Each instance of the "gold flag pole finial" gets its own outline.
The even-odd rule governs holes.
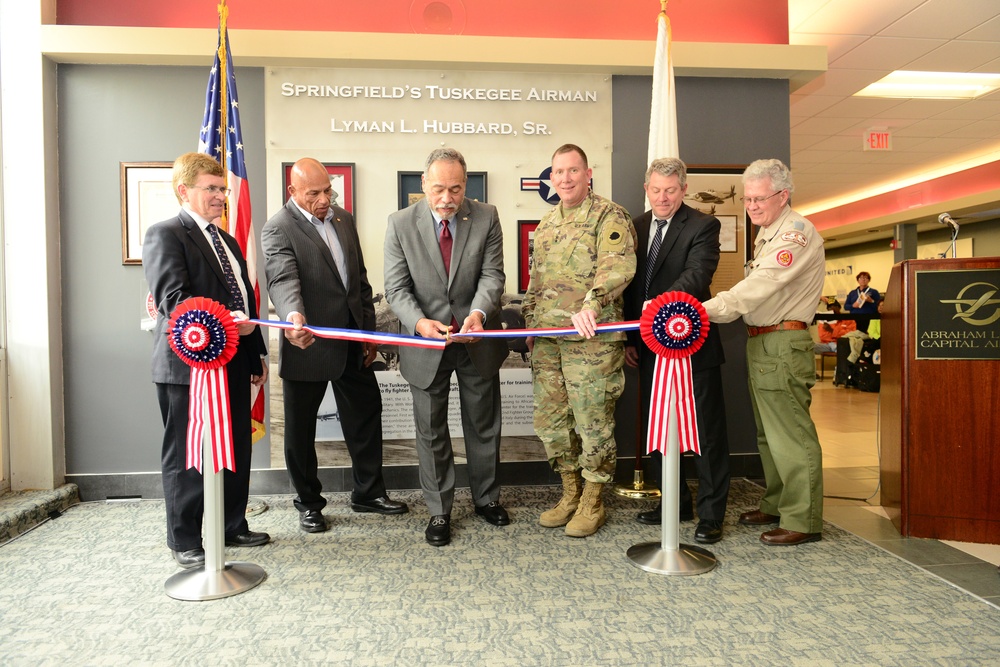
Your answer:
[[[220,138],[220,162],[222,166],[225,185],[228,189],[228,109],[227,94],[228,74],[227,70],[228,64],[226,54],[228,10],[227,0],[222,0],[218,6],[219,20],[219,40],[218,55],[220,64],[219,81],[220,90],[219,107],[220,121],[219,125],[221,134]],[[228,195],[226,201],[220,221],[220,226],[223,230],[228,231],[228,219],[229,203]]]
[[[661,9],[661,13],[666,13],[666,6],[668,2],[668,0],[660,0]]]

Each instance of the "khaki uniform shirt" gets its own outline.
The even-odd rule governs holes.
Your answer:
[[[814,317],[825,279],[825,255],[822,238],[809,221],[787,206],[779,217],[769,226],[758,231],[753,257],[746,267],[746,277],[729,290],[720,293],[703,304],[712,322],[730,322],[742,316],[748,326],[771,326],[787,320],[795,320],[810,323]]]
[[[612,201],[590,192],[578,207],[564,208],[561,203],[543,217],[534,233],[531,276],[528,288],[522,304],[522,310],[527,326],[533,328],[563,327],[572,326],[571,317],[586,307],[596,312],[598,323],[619,322],[623,317],[623,293],[636,271],[636,233],[628,213]],[[606,335],[605,340],[624,340],[624,333]]]

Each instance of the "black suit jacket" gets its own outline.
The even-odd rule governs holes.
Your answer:
[[[648,295],[644,291],[650,228],[652,212],[648,211],[633,221],[638,236],[636,277],[625,291],[625,320],[640,319],[643,301],[669,291],[680,291],[688,293],[703,302],[710,298],[710,285],[719,262],[720,250],[719,236],[721,225],[718,219],[682,203],[667,228],[654,267]],[[718,327],[712,324],[707,339],[699,351],[692,356],[692,370],[696,372],[702,369],[716,367],[724,363],[725,358]],[[637,332],[629,332],[629,343],[637,346],[640,352],[643,385],[648,386],[652,378],[654,355],[641,340]]]
[[[213,248],[188,212],[182,209],[177,217],[154,224],[147,231],[143,245],[143,263],[145,275],[159,314],[155,325],[152,360],[152,378],[154,383],[190,384],[190,368],[170,348],[167,334],[170,314],[182,302],[191,297],[199,296],[211,298],[225,306],[232,300],[223,271]],[[260,375],[262,371],[261,356],[266,354],[266,346],[258,326],[250,335],[241,336],[236,355],[227,365],[228,369],[249,368],[249,375]],[[220,236],[235,256],[247,296],[247,316],[257,319],[257,309],[245,259],[235,239],[220,229]]]
[[[332,222],[344,253],[349,287],[344,286],[330,250],[314,226],[290,200],[264,225],[261,234],[269,296],[280,319],[285,320],[290,312],[300,312],[309,324],[325,327],[362,329],[374,332],[376,324],[372,292],[353,216],[343,208],[333,206]],[[314,344],[303,350],[292,345],[285,337],[280,336],[279,376],[285,379],[296,381],[326,381],[339,379],[344,371],[348,355],[348,341],[316,338]],[[350,361],[357,367],[361,367],[362,360],[360,356]]]

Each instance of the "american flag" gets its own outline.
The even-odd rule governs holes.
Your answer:
[[[245,162],[236,83],[226,25],[228,9],[224,0],[219,7],[220,16],[219,41],[207,86],[205,110],[199,138],[198,151],[216,157],[227,172],[227,186],[232,190],[220,226],[236,238],[246,260],[258,314],[260,310],[260,293],[257,277],[255,237],[252,224],[250,192]],[[251,386],[251,414],[254,443],[264,436],[264,393],[262,387]],[[225,105],[226,117],[224,123],[220,109]]]

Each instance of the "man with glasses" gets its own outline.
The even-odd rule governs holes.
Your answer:
[[[779,525],[761,535],[763,544],[777,546],[797,545],[821,539],[823,502],[822,497],[823,481],[820,443],[810,414],[811,388],[815,383],[814,344],[807,328],[815,313],[825,278],[825,256],[822,239],[811,223],[789,207],[793,187],[791,172],[779,159],[757,160],[743,172],[744,204],[751,222],[758,227],[752,260],[746,264],[746,278],[703,304],[712,322],[730,322],[742,316],[748,330],[747,357],[750,390],[757,431],[757,439],[767,487],[758,510],[742,513],[739,523],[752,526]]]
[[[169,348],[168,317],[181,302],[196,296],[211,298],[244,318],[257,318],[255,296],[245,260],[235,239],[214,224],[222,215],[227,194],[223,168],[214,158],[201,153],[188,153],[175,160],[172,177],[174,193],[182,207],[177,216],[149,227],[143,243],[143,263],[145,276],[158,310],[153,342],[152,373],[165,430],[162,447],[162,477],[167,519],[167,543],[179,567],[192,568],[203,564],[206,556],[202,547],[203,477],[196,469],[186,469],[186,447],[189,401],[190,368]],[[224,472],[224,533],[226,546],[249,547],[266,544],[271,538],[267,533],[250,531],[245,516],[249,489],[251,450],[250,384],[261,386],[267,379],[266,348],[262,334],[255,324],[237,324],[240,339],[236,354],[226,365],[236,470]]]

